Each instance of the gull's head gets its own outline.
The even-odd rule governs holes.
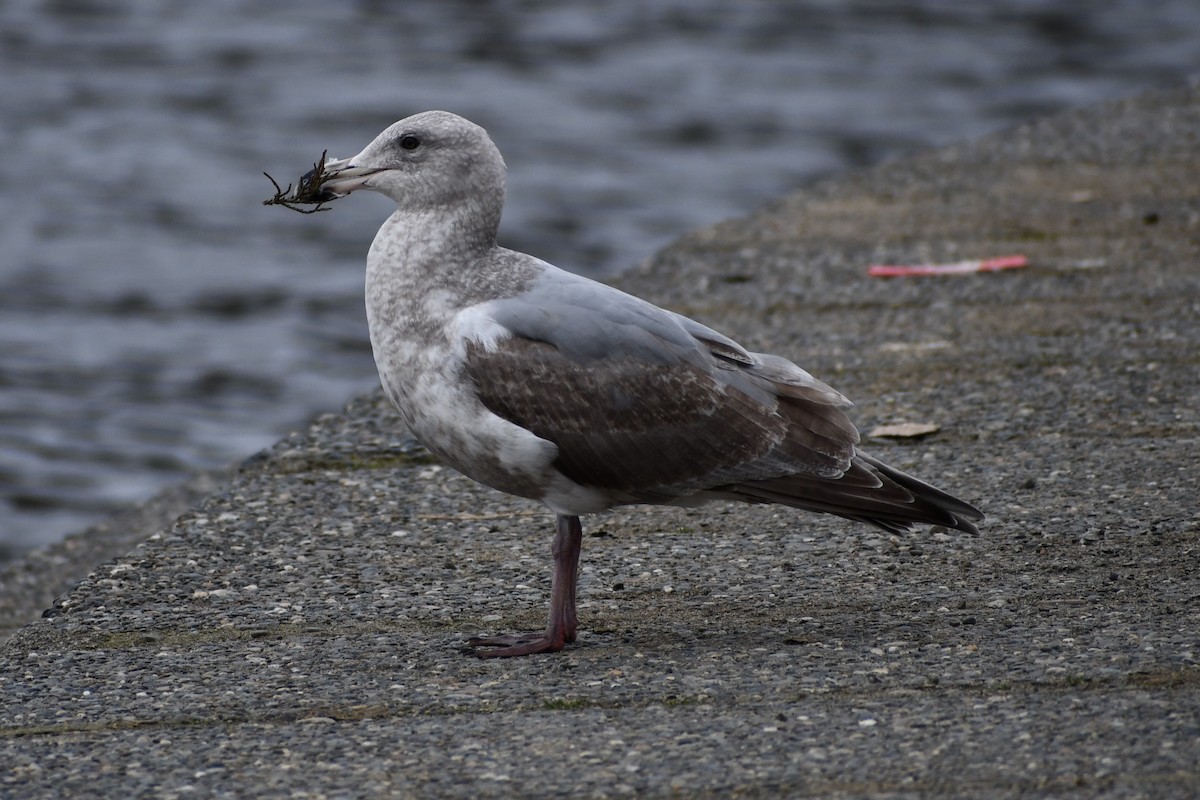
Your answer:
[[[394,123],[381,133],[364,149],[354,157],[326,162],[321,189],[337,198],[361,189],[367,189],[389,196],[400,208],[429,209],[482,199],[487,203],[498,194],[502,205],[506,170],[501,154],[483,128],[459,116],[443,111],[430,111],[414,115]]]

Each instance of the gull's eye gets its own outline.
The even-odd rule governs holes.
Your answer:
[[[419,147],[421,143],[421,139],[417,136],[412,134],[406,134],[400,137],[399,142],[400,148],[411,151]]]

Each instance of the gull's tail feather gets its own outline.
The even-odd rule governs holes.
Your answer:
[[[746,482],[722,488],[722,492],[729,492],[746,501],[778,503],[809,510],[828,513],[871,524],[893,533],[905,533],[918,524],[940,525],[970,533],[979,533],[975,523],[984,520],[984,515],[972,505],[863,453],[857,453],[852,461],[850,469],[839,479],[825,479],[808,476],[793,476]]]

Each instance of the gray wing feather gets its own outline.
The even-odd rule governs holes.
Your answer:
[[[535,284],[526,294],[489,303],[492,318],[518,336],[552,344],[563,355],[580,363],[604,360],[618,354],[624,354],[650,364],[676,363],[681,352],[695,348],[695,342],[669,313],[651,304],[607,286],[556,270]]]
[[[660,502],[700,492],[713,487],[798,474],[833,480],[849,470],[859,434],[841,409],[848,401],[785,359],[751,353],[717,331],[609,287],[564,273],[551,274],[521,296],[489,302],[489,315],[513,334],[491,347],[467,345],[467,371],[476,384],[481,401],[495,413],[555,443],[560,448],[556,466],[572,480],[639,501]]]

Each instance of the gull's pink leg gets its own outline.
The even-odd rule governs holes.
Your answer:
[[[582,529],[579,517],[558,515],[552,551],[555,566],[553,580],[549,623],[545,632],[470,639],[469,644],[473,647],[492,648],[476,651],[475,655],[482,658],[511,657],[562,650],[566,643],[575,641],[577,633],[576,595],[578,568],[581,547]]]

